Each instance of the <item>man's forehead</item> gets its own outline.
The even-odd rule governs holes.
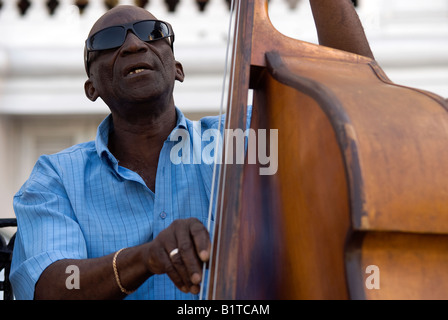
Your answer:
[[[96,32],[103,29],[111,26],[123,24],[135,21],[143,20],[148,19],[156,19],[156,17],[146,10],[142,8],[136,6],[128,5],[122,5],[115,7],[107,12],[99,18],[92,28],[89,35],[91,35]]]

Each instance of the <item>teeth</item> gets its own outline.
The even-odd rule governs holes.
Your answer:
[[[135,74],[137,74],[144,71],[146,69],[136,69],[134,70],[129,73],[130,75]]]

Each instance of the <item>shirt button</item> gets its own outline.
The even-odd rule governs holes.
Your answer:
[[[165,219],[167,216],[167,214],[163,211],[162,211],[159,216],[160,216],[161,219]]]

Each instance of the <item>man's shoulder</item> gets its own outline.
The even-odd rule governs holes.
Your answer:
[[[219,125],[222,131],[223,127],[225,127],[226,117],[226,113],[222,113],[224,114],[213,116],[208,116],[204,117],[199,120],[203,129],[219,129]],[[246,112],[246,128],[249,128],[250,126],[252,116],[252,112],[253,106],[248,104]]]
[[[96,152],[95,142],[93,141],[88,141],[90,142],[85,142],[77,144],[74,145],[53,154],[42,155],[41,157],[46,158],[52,159],[69,157],[71,158],[82,157],[82,154],[87,154],[92,152]]]
[[[85,162],[89,159],[96,154],[95,141],[90,141],[71,146],[56,153],[50,154],[44,154],[40,156],[37,162],[35,167],[41,169],[41,170],[45,168],[52,170],[58,171],[68,166],[72,167],[75,163]]]
[[[218,129],[221,123],[221,127],[224,124],[225,120],[225,115],[218,115],[216,116],[208,116],[201,118],[198,122],[200,123],[203,130],[210,129]],[[193,123],[195,122],[194,120]]]
[[[92,157],[89,153],[96,150],[95,148],[95,144],[93,141],[75,145],[53,154],[44,154],[39,157],[35,164],[30,176],[17,193],[16,196],[22,196],[26,190],[34,190],[51,189],[53,192],[58,193],[64,179],[64,177],[68,177],[73,176],[76,170],[85,165],[88,159]]]

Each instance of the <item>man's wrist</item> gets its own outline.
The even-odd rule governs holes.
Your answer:
[[[136,290],[127,290],[127,289],[123,287],[120,277],[117,265],[117,259],[119,255],[122,251],[126,249],[127,248],[123,248],[119,250],[114,254],[112,264],[114,272],[115,280],[121,292],[127,295],[128,295],[134,292]]]

